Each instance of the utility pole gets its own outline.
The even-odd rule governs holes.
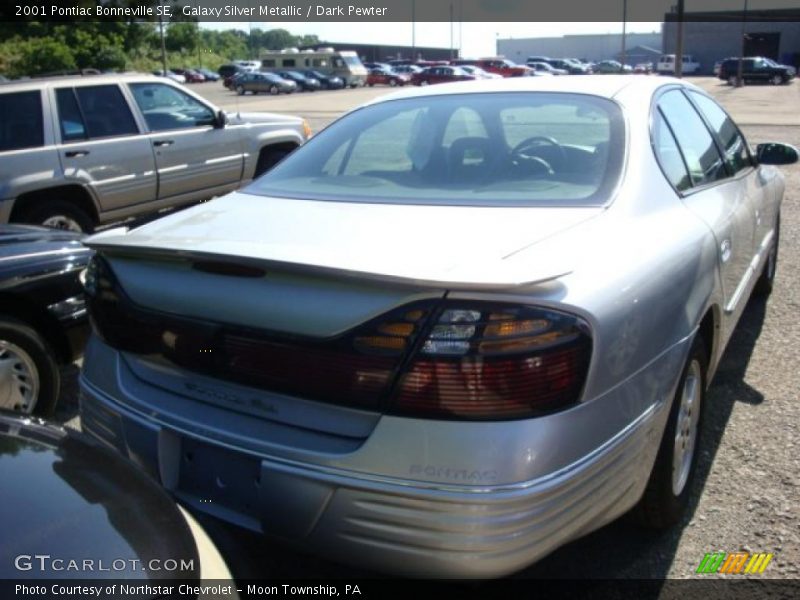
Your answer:
[[[411,16],[412,26],[412,47],[411,58],[412,62],[416,62],[417,59],[416,54],[415,29],[415,0],[412,0]]]
[[[682,78],[682,72],[683,52],[684,44],[684,0],[678,0],[678,12],[677,16],[678,20],[677,27],[676,55],[675,60],[675,77]]]
[[[622,71],[624,74],[624,66],[626,62],[626,33],[627,11],[627,0],[623,0],[623,20],[621,52],[620,61],[623,64]]]
[[[746,24],[748,5],[748,0],[744,0],[744,4],[742,17],[741,40],[740,55],[738,63],[737,72],[736,87],[741,87],[743,84],[743,62],[745,54],[746,38]]]
[[[163,0],[159,0],[159,5],[161,9],[159,13],[159,21],[160,35],[161,51],[162,67],[164,76],[166,76],[167,68],[166,54],[165,43],[164,26],[163,19]]]
[[[451,1],[449,5],[450,29],[450,60],[454,60],[454,25],[453,21],[454,15],[454,9],[453,4]]]

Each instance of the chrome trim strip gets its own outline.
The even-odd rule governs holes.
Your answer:
[[[189,165],[187,164],[179,164],[181,165],[177,165],[169,167],[158,169],[159,174],[177,171],[185,169],[187,169]]]
[[[234,155],[225,156],[216,158],[208,159],[203,164],[212,164],[231,161],[240,159],[244,156],[241,154],[236,154]]]
[[[771,244],[775,232],[772,230],[765,236],[760,245],[758,251],[752,259],[729,302],[725,307],[725,313],[728,314],[735,312],[740,301],[744,298],[746,290],[750,287],[750,284],[754,276],[759,272],[759,268],[764,259]]]
[[[91,250],[86,247],[81,247],[79,248],[72,248],[46,251],[0,258],[0,262],[21,260],[29,258],[53,255],[61,255],[79,252],[87,252]]]

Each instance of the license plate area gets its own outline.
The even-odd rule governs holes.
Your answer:
[[[202,506],[205,505],[210,513],[225,509],[241,515],[258,519],[260,517],[258,499],[261,482],[261,460],[247,455],[187,438],[182,438],[181,445],[180,470],[177,489],[178,495],[184,497],[189,496]]]

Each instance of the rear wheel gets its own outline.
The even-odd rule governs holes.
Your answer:
[[[27,223],[41,225],[52,228],[87,233],[93,231],[94,225],[93,219],[80,208],[73,203],[62,200],[52,200],[41,202],[26,212],[22,220]]]
[[[242,85],[237,85],[235,89],[236,93],[241,96],[242,96],[245,94],[245,90]]]
[[[734,75],[732,75],[728,77],[728,84],[735,87],[737,84],[737,77]]]
[[[653,469],[643,496],[633,514],[642,525],[656,529],[666,528],[678,522],[686,509],[695,477],[701,437],[702,414],[706,387],[707,355],[703,340],[697,337],[694,342],[684,367]]]
[[[277,95],[279,92],[277,85],[271,85],[269,89],[269,93],[272,95]]]
[[[28,414],[36,414],[42,416],[50,416],[54,412],[60,384],[59,371],[53,353],[44,339],[33,329],[21,322],[11,319],[0,319],[0,408]]]
[[[390,87],[394,87],[397,85],[397,81],[393,79],[390,79],[389,82]]]

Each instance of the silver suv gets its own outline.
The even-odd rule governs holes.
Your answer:
[[[171,81],[146,75],[115,75],[27,80],[0,84],[0,222],[32,223],[80,231],[91,231],[99,224],[201,200],[232,191],[264,172],[308,138],[311,130],[302,118],[265,113],[226,114],[198,95]]]

